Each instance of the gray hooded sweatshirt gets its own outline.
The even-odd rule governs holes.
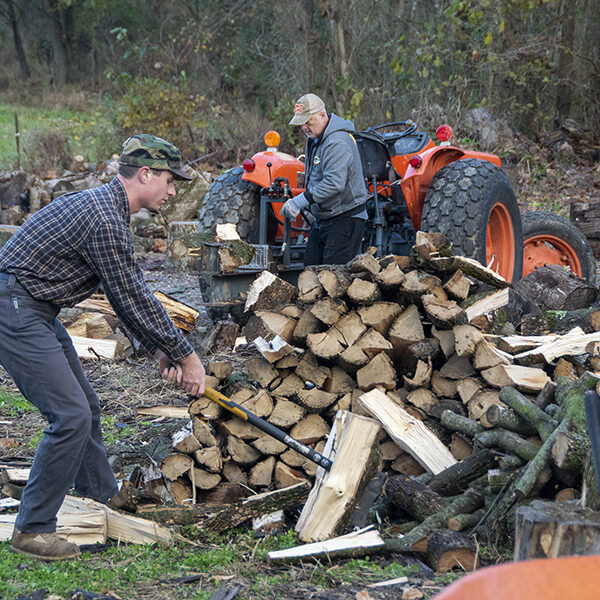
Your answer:
[[[359,153],[353,134],[355,130],[353,123],[331,113],[328,124],[320,137],[314,140],[308,138],[306,146],[306,177],[307,181],[305,195],[311,204],[311,212],[320,220],[326,220],[350,211],[358,213],[366,201],[367,195]]]

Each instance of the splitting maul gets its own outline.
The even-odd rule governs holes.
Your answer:
[[[327,471],[331,469],[333,462],[308,446],[300,442],[278,428],[259,417],[210,387],[206,387],[203,395],[215,402],[233,414],[255,426],[262,431],[266,433],[307,458]]]

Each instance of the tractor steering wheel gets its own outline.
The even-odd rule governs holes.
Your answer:
[[[370,127],[363,131],[370,133],[374,135],[382,141],[386,140],[384,137],[378,130],[383,128],[401,126],[406,127],[405,131],[398,132],[394,132],[396,139],[407,136],[413,133],[417,130],[418,125],[411,120],[405,121],[399,121],[386,123],[379,125]]]

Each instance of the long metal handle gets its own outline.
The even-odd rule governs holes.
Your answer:
[[[283,431],[242,407],[219,392],[209,387],[205,387],[204,395],[238,417],[252,424],[262,431],[273,437],[287,446],[295,450],[327,471],[331,469],[333,462],[308,446],[293,438]]]

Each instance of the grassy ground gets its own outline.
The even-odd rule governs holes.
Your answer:
[[[16,167],[18,159],[15,132],[15,113],[18,118],[21,152],[21,166],[32,165],[41,158],[39,153],[43,151],[43,142],[47,139],[55,151],[63,150],[55,147],[57,143],[65,146],[64,150],[70,156],[81,154],[88,161],[94,162],[107,158],[105,154],[105,142],[110,126],[106,110],[100,106],[90,106],[86,111],[68,110],[57,108],[38,108],[14,104],[0,101],[0,170],[9,170]]]

